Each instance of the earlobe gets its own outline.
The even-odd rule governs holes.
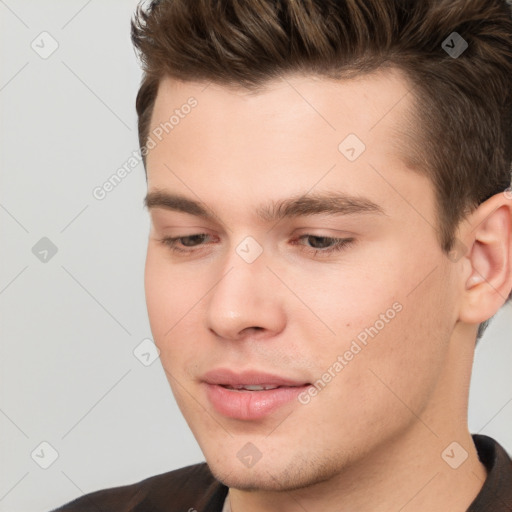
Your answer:
[[[465,278],[464,297],[461,305],[460,320],[472,324],[478,324],[492,317],[506,301],[512,287],[512,202],[505,194],[501,193],[492,197],[480,205],[471,215],[462,236],[469,248],[466,258],[470,265],[469,276]]]

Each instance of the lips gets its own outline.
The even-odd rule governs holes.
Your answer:
[[[312,384],[300,380],[254,371],[247,371],[236,373],[228,369],[218,369],[209,372],[203,376],[203,382],[206,398],[218,413],[229,418],[248,421],[261,419],[276,411],[285,404],[294,403],[299,406],[298,396]]]
[[[248,386],[281,387],[297,387],[311,384],[309,382],[287,378],[267,373],[250,370],[238,373],[228,369],[216,369],[206,373],[203,377],[203,381],[209,384],[213,384],[235,388],[242,388]]]

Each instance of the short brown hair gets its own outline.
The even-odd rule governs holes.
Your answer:
[[[486,199],[510,187],[512,164],[512,10],[506,0],[153,0],[146,9],[139,5],[131,24],[132,41],[139,54],[144,72],[136,102],[140,148],[146,144],[151,116],[160,80],[166,75],[185,81],[205,81],[257,90],[270,80],[297,71],[333,78],[342,78],[369,73],[383,67],[396,67],[404,73],[410,84],[415,106],[404,156],[408,165],[430,176],[436,192],[438,218],[437,229],[441,246],[447,252],[453,247],[455,229],[462,218]],[[455,46],[455,37],[467,47],[461,55],[450,54],[449,49]]]

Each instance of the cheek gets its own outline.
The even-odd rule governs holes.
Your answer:
[[[410,289],[405,286],[383,293],[368,294],[368,300],[362,308],[353,308],[362,312],[355,322],[348,327],[339,323],[339,329],[344,332],[338,339],[337,352],[331,351],[331,365],[338,354],[351,358],[340,373],[330,398],[334,404],[345,404],[345,411],[350,410],[355,424],[363,423],[365,428],[371,429],[372,422],[381,421],[386,425],[405,423],[413,420],[410,410],[420,413],[424,409],[436,387],[436,383],[443,369],[447,354],[451,329],[451,320],[448,315],[439,313],[449,306],[438,291],[442,288],[442,278],[440,274],[417,293],[410,294]]]
[[[414,329],[416,337],[428,331],[427,327],[420,330],[414,325],[425,321],[427,316],[430,323],[437,323],[431,316],[442,311],[442,304],[449,302],[444,291],[447,277],[441,268],[437,254],[434,250],[429,253],[410,246],[409,242],[400,239],[381,244],[377,249],[370,247],[359,252],[357,257],[346,265],[324,270],[320,273],[306,275],[298,280],[298,291],[314,312],[326,322],[341,340],[348,341],[359,336],[363,343],[366,339],[381,338],[383,334],[397,329],[405,334]]]
[[[378,316],[387,313],[386,324],[398,314],[392,305],[403,300],[404,276],[394,263],[398,251],[392,247],[384,247],[377,255],[375,250],[359,250],[356,257],[348,257],[337,264],[318,264],[291,271],[282,267],[281,272],[287,283],[291,283],[294,294],[301,300],[301,304],[290,295],[290,304],[297,303],[299,309],[304,308],[302,313],[289,318],[292,323],[303,323],[307,320],[317,329],[317,333],[326,345],[325,349],[332,348],[338,339],[342,350],[346,341],[378,322],[379,331],[382,327]],[[378,254],[387,254],[387,261],[383,261]]]
[[[416,314],[415,304],[404,304],[403,308],[384,327],[376,321],[381,308],[366,312],[369,320],[352,329],[346,328],[344,332],[329,343],[324,342],[315,348],[315,368],[317,377],[321,382],[315,385],[320,388],[325,386],[304,410],[311,425],[307,427],[312,431],[327,431],[326,436],[331,435],[339,440],[340,447],[344,446],[349,438],[356,446],[360,442],[370,446],[412,424],[415,420],[414,412],[419,415],[427,406],[434,390],[442,367],[445,350],[439,340],[441,336],[430,328],[431,339],[418,333],[428,332],[427,326],[431,325],[431,320]],[[358,337],[363,332],[364,338]]]
[[[191,293],[192,286],[184,286],[183,279],[177,271],[173,269],[157,251],[149,247],[147,253],[144,278],[146,302],[151,329],[157,345],[162,350],[161,344],[172,336],[179,323],[180,318],[186,315],[186,307],[190,308],[191,301],[188,297]]]
[[[149,246],[148,248],[146,259],[144,280],[146,303],[151,329],[157,344],[163,336],[165,332],[170,326],[170,318],[166,315],[166,311],[173,311],[175,296],[172,292],[172,287],[166,270]]]
[[[450,299],[446,284],[447,278],[434,254],[414,255],[409,247],[409,259],[399,258],[404,252],[387,249],[385,258],[367,259],[330,275],[317,275],[313,287],[308,276],[296,280],[297,293],[322,321],[310,322],[308,328],[297,314],[295,320],[309,331],[303,335],[305,340],[315,340],[304,345],[319,377],[329,370],[337,376],[333,379],[338,383],[331,386],[333,397],[347,404],[355,395],[364,402],[374,403],[392,400],[393,396],[386,384],[402,396],[418,403],[426,397],[443,366],[453,321],[450,312]]]
[[[198,283],[193,270],[188,270],[171,265],[158,251],[149,247],[147,253],[144,278],[146,302],[149,321],[155,343],[160,351],[160,358],[165,370],[174,373],[181,372],[192,364],[197,356],[197,343],[199,326],[203,324],[200,315],[200,302],[205,294],[202,284]]]

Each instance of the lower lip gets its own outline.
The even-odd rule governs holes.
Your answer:
[[[299,386],[295,387],[282,387],[270,390],[256,391],[240,391],[228,389],[220,385],[210,384],[206,383],[206,392],[209,400],[213,405],[217,412],[227,417],[244,420],[256,420],[270,414],[285,404],[297,398],[299,394],[308,389],[310,385]]]

